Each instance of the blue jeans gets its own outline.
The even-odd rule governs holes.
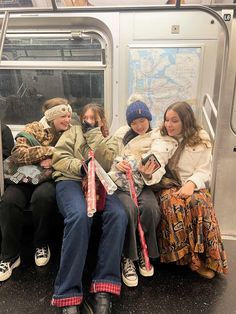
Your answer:
[[[52,305],[59,306],[64,306],[80,304],[82,301],[83,290],[82,285],[82,278],[87,252],[93,218],[87,217],[87,205],[81,187],[81,182],[77,181],[68,180],[66,181],[61,181],[56,184],[56,194],[59,210],[64,218],[64,234],[61,255],[61,259],[60,266],[55,283]],[[98,251],[98,258],[95,270],[92,276],[92,281],[91,290],[94,292],[104,291],[119,294],[121,285],[120,274],[120,262],[127,223],[127,217],[121,202],[115,194],[111,195],[107,195],[104,211],[101,212],[102,226],[102,233],[99,244]]]

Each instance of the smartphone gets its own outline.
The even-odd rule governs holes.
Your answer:
[[[149,161],[154,161],[155,165],[154,171],[152,172],[154,172],[160,168],[161,166],[161,165],[154,154],[151,154],[149,155],[143,159],[142,160],[142,164],[144,165]]]

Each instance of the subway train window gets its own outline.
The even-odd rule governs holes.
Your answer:
[[[66,97],[72,104],[73,110],[78,112],[85,103],[89,101],[94,101],[104,106],[104,88],[106,64],[105,42],[101,36],[94,32],[67,31],[58,33],[41,32],[40,33],[17,33],[13,31],[6,34],[1,59],[2,68],[0,72],[0,111],[1,117],[4,123],[12,125],[22,125],[31,121],[40,119],[42,103],[49,98],[58,97]]]
[[[73,38],[69,38],[67,34],[65,38],[49,37],[49,35],[45,35],[45,38],[38,38],[38,34],[36,39],[32,34],[28,37],[19,36],[15,37],[11,37],[14,35],[8,35],[5,40],[2,58],[9,60],[44,60],[77,61],[102,61],[102,49],[99,40],[93,38],[89,36],[84,38],[82,36],[75,39]]]
[[[103,71],[89,71],[55,70],[47,70],[38,69],[34,70],[4,70],[0,72],[0,100],[1,116],[4,123],[9,124],[18,125],[28,123],[32,121],[40,119],[42,114],[41,109],[43,102],[47,99],[55,97],[65,97],[72,103],[73,111],[78,112],[85,103],[89,101],[95,101],[102,105],[104,102],[104,78]]]
[[[0,3],[0,8],[20,8],[37,7],[52,7],[52,4],[50,0],[1,0]]]
[[[63,6],[75,7],[82,6],[120,6],[141,5],[164,5],[162,4],[172,5],[176,4],[176,0],[141,0],[143,1],[137,0],[85,0],[56,0],[56,3],[58,7]],[[233,0],[181,0],[180,3],[183,4],[193,4],[212,5],[222,3],[226,4],[231,4],[235,1]]]

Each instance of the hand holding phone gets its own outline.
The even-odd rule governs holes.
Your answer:
[[[148,161],[149,162],[154,162],[155,166],[154,171],[152,172],[154,172],[160,168],[161,168],[161,165],[158,160],[154,154],[149,154],[148,156],[143,159],[142,160],[142,165],[146,165]]]

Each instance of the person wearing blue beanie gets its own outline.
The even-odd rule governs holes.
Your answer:
[[[145,103],[141,101],[137,100],[129,105],[126,111],[126,117],[127,123],[130,127],[133,121],[140,118],[145,118],[149,121],[153,120],[152,119],[152,115],[149,109]]]
[[[178,146],[178,142],[175,138],[168,136],[162,136],[158,128],[152,129],[151,125],[152,115],[148,107],[143,100],[142,95],[132,95],[128,101],[126,116],[128,126],[122,127],[114,133],[119,149],[108,174],[118,187],[116,193],[123,204],[125,210],[128,218],[128,223],[126,231],[121,264],[121,273],[124,284],[129,287],[134,287],[138,285],[138,279],[137,266],[140,275],[147,277],[153,276],[154,272],[152,261],[158,258],[159,254],[157,232],[159,223],[161,219],[161,213],[157,199],[152,189],[152,185],[159,183],[165,173],[165,167],[169,160],[173,155]],[[144,255],[140,244],[140,240],[137,236],[137,224],[139,218],[144,231],[148,254],[151,264],[149,270],[146,266]],[[132,171],[132,176],[137,199],[137,203],[130,189],[130,183],[127,177],[127,172]]]
[[[149,257],[154,258],[159,258],[159,252],[157,242],[157,229],[161,216],[159,206],[154,194],[150,187],[145,183],[149,183],[154,177],[152,175],[155,167],[155,163],[150,163],[140,168],[140,163],[143,156],[151,154],[151,144],[153,140],[150,122],[152,119],[152,115],[147,105],[139,99],[136,99],[128,105],[126,112],[127,123],[129,126],[124,134],[122,129],[121,134],[116,133],[117,138],[121,140],[119,153],[115,159],[109,174],[118,187],[116,193],[121,201],[127,214],[128,222],[123,250],[123,255],[121,265],[122,275],[122,279],[125,285],[129,287],[133,287],[138,285],[138,277],[134,261],[138,262],[139,273],[143,276],[148,277],[153,276],[154,272],[154,268],[151,264],[149,269],[146,268],[144,258],[139,241],[137,237],[137,226],[138,212],[140,212],[140,221],[145,231],[145,235]],[[137,194],[138,208],[131,197],[129,183],[127,179],[126,172],[132,168],[132,174],[134,181],[135,189]]]

